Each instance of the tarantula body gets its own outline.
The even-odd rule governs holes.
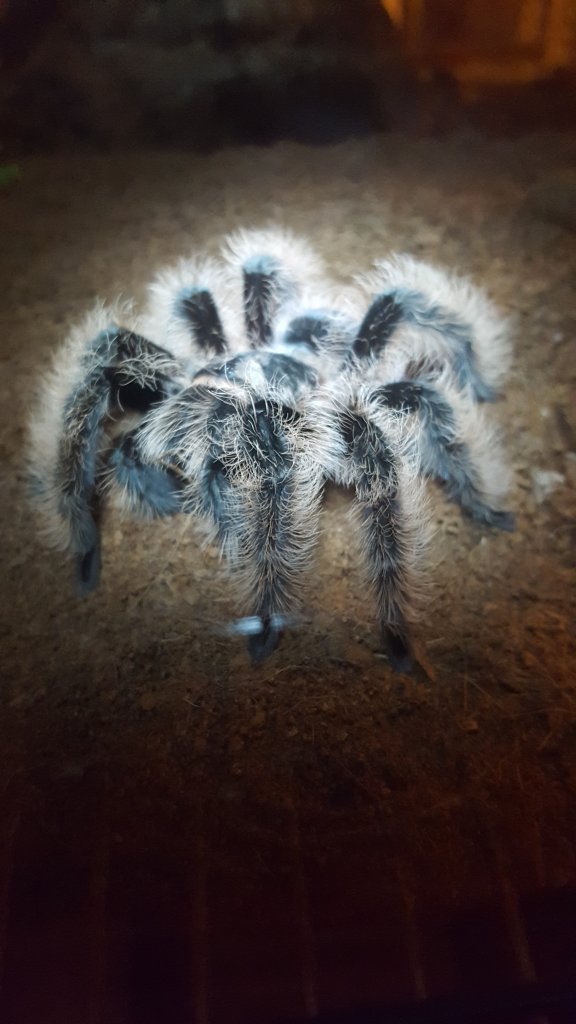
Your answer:
[[[247,635],[251,657],[258,662],[275,650],[282,628],[293,620],[318,539],[323,488],[327,480],[353,488],[355,513],[386,648],[393,666],[406,671],[412,662],[409,626],[417,607],[418,581],[428,530],[424,483],[434,477],[469,517],[486,526],[512,529],[512,517],[500,508],[507,482],[497,434],[487,421],[484,404],[495,396],[508,368],[509,354],[504,324],[484,295],[470,285],[403,256],[381,263],[351,288],[336,290],[308,245],[285,231],[255,231],[233,236],[224,246],[221,260],[186,260],[152,282],[147,310],[139,318],[131,308],[99,308],[67,339],[43,388],[40,410],[31,425],[32,488],[51,542],[73,553],[82,593],[95,587],[100,573],[100,523],[107,498],[113,498],[124,511],[152,518],[187,513],[207,524],[230,568],[245,615],[236,628]]]

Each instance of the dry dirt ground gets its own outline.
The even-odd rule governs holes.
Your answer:
[[[574,616],[576,438],[574,337],[576,329],[575,234],[536,218],[524,196],[541,180],[576,168],[576,140],[554,136],[485,143],[480,138],[418,141],[386,136],[315,150],[288,144],[196,156],[174,153],[54,156],[23,160],[20,180],[1,194],[2,396],[2,834],[0,849],[0,954],[4,973],[3,1020],[11,1022],[259,1022],[348,1006],[541,979],[560,980],[576,962],[576,690]],[[159,266],[195,248],[212,249],[230,229],[272,221],[311,235],[336,275],[348,276],[393,248],[468,274],[514,319],[515,371],[494,413],[503,425],[516,478],[510,504],[519,521],[514,535],[489,534],[467,523],[435,493],[434,591],[416,634],[421,665],[411,678],[394,675],[382,653],[348,525],[346,495],[327,495],[322,545],[302,623],[263,667],[251,668],[240,641],[221,636],[217,626],[237,615],[225,572],[212,551],[201,551],[185,519],[149,525],[107,519],[102,586],[86,601],[76,599],[67,558],[41,549],[24,496],[23,447],[36,376],[67,328],[97,296],[143,295],[143,286]],[[555,910],[546,912],[554,953],[531,938],[532,902],[540,892],[552,894]]]

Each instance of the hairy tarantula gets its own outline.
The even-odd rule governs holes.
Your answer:
[[[484,294],[466,282],[402,255],[383,261],[345,290],[331,286],[309,244],[281,230],[243,232],[226,240],[219,263],[207,258],[186,260],[151,283],[147,311],[137,318],[131,309],[98,307],[67,339],[44,386],[31,437],[33,490],[51,543],[73,553],[82,593],[96,586],[100,570],[99,530],[103,501],[111,496],[124,511],[154,517],[188,513],[207,523],[229,565],[245,607],[236,629],[248,636],[248,648],[256,663],[269,656],[298,606],[304,574],[317,542],[323,484],[328,480],[355,489],[354,506],[388,657],[395,668],[406,672],[412,663],[409,624],[414,615],[417,578],[427,531],[424,480],[434,478],[467,515],[482,525],[512,530],[513,516],[499,508],[507,483],[497,437],[487,421],[484,403],[493,399],[508,367],[509,356],[505,325]]]

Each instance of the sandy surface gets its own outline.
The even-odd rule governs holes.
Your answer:
[[[525,192],[546,175],[576,166],[576,142],[552,137],[485,144],[477,139],[441,142],[382,137],[317,151],[286,144],[269,150],[247,149],[197,157],[172,153],[37,158],[23,161],[20,182],[1,195],[2,343],[2,685],[6,831],[26,864],[12,886],[19,921],[27,872],[42,879],[49,863],[57,875],[80,863],[102,883],[90,889],[97,934],[106,884],[137,918],[149,876],[165,880],[168,907],[210,870],[221,880],[191,915],[201,938],[212,902],[224,936],[224,894],[251,891],[281,874],[295,878],[296,938],[304,995],[283,1004],[286,1013],[322,1003],[322,956],[310,952],[321,918],[349,870],[381,881],[384,861],[399,898],[443,905],[470,894],[480,901],[510,867],[516,885],[567,884],[575,879],[576,692],[574,610],[576,474],[574,233],[536,220],[524,206]],[[487,534],[469,523],[435,493],[434,591],[416,634],[421,666],[411,678],[394,676],[380,650],[372,610],[349,538],[344,494],[327,495],[322,546],[302,624],[263,667],[252,669],[240,642],[219,635],[218,626],[236,614],[225,572],[212,551],[200,552],[186,519],[151,525],[108,519],[104,543],[105,570],[99,591],[87,601],[76,600],[68,561],[40,548],[23,497],[22,453],[35,376],[67,328],[96,297],[136,296],[157,268],[195,247],[212,249],[229,230],[273,221],[310,234],[336,275],[347,276],[393,248],[470,275],[515,321],[516,368],[495,413],[504,429],[516,478],[509,504],[519,519],[514,535]],[[203,953],[194,961],[197,1020],[215,1001]],[[96,1005],[109,984],[90,958]],[[427,991],[411,952],[411,994]],[[249,930],[250,913],[230,900],[232,917]],[[307,871],[329,880],[305,898]],[[111,862],[124,880],[117,892],[107,873]],[[342,868],[320,869],[331,856],[342,857]],[[7,950],[19,944],[5,921]],[[7,975],[18,976],[17,952]]]

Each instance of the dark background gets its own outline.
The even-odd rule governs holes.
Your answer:
[[[573,127],[576,109],[574,19],[568,0],[507,0],[503,3],[442,0],[390,0],[388,8],[379,0],[41,0],[4,0],[0,16],[0,71],[3,144],[33,149],[92,144],[96,146],[167,145],[204,150],[237,143],[265,144],[284,138],[320,144],[371,131],[404,131],[435,135],[471,126],[489,133]]]

